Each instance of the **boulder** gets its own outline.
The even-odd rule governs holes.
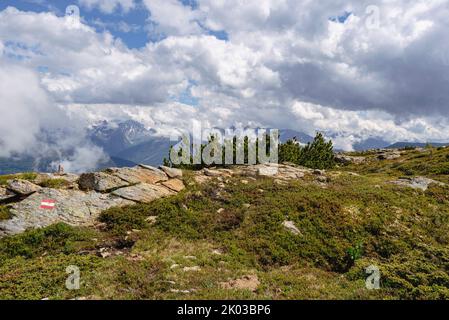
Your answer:
[[[112,207],[118,207],[133,204],[133,202],[108,194],[103,194],[92,191],[90,192],[84,192],[77,190],[62,190],[43,188],[20,202],[14,204],[11,209],[12,219],[0,222],[0,237],[22,232],[29,228],[36,228],[45,227],[55,223],[62,222],[75,226],[92,224],[101,212]],[[43,200],[50,200],[54,201],[55,205],[53,209],[40,208]]]
[[[177,179],[172,179],[165,182],[162,182],[162,185],[176,192],[179,192],[186,188],[185,187],[184,183],[181,180]]]
[[[26,180],[16,179],[12,180],[8,181],[7,189],[19,195],[23,196],[27,196],[32,194],[36,192],[41,189],[39,186],[32,183]]]
[[[92,173],[86,173],[81,175],[78,182],[80,189],[85,190],[94,190],[100,192],[108,192],[115,189],[123,187],[128,186],[130,183],[123,180],[118,177],[102,172],[96,172]]]
[[[173,178],[177,178],[182,177],[183,173],[182,170],[174,168],[172,168],[164,166],[160,166],[160,169],[168,175],[168,177]]]
[[[175,193],[166,188],[162,186],[158,185],[152,185],[143,183],[140,184],[123,188],[113,191],[112,194],[120,197],[125,199],[141,203],[149,203],[159,198],[166,197]]]
[[[119,178],[124,181],[128,182],[128,184],[134,184],[143,183],[154,184],[159,182],[168,180],[167,175],[162,171],[158,169],[152,167],[146,166],[138,166],[131,168],[113,168],[106,171],[112,175]]]

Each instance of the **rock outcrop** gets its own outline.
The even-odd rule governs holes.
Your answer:
[[[40,189],[40,187],[26,180],[16,179],[8,181],[7,189],[15,193],[16,194],[23,196],[27,196],[32,194],[36,192]]]
[[[382,150],[378,152],[377,159],[380,160],[394,160],[400,158],[402,154],[399,150],[391,149],[393,150]]]
[[[129,184],[143,183],[154,184],[159,182],[168,180],[168,176],[161,170],[148,166],[138,166],[131,168],[114,168],[106,170],[106,172],[127,182]]]
[[[80,189],[87,191],[92,190],[99,192],[108,192],[112,190],[124,187],[129,186],[129,182],[124,181],[118,177],[102,172],[96,172],[94,173],[90,173],[82,174],[79,179],[79,185]]]
[[[31,228],[38,228],[61,222],[76,226],[93,224],[102,211],[114,207],[118,207],[141,203],[148,203],[160,198],[173,195],[185,188],[183,181],[177,178],[182,177],[182,171],[164,167],[160,169],[144,165],[140,165],[132,168],[111,168],[101,172],[86,173],[79,176],[70,174],[55,175],[51,174],[38,174],[34,181],[21,180],[17,179],[8,181],[7,187],[0,187],[0,203],[9,203],[12,219],[0,221],[0,237],[19,233]],[[46,182],[54,179],[66,180],[67,185],[57,189],[45,187]]]
[[[59,222],[64,222],[73,225],[88,225],[92,223],[103,210],[113,207],[129,205],[134,203],[119,197],[115,197],[109,194],[102,194],[94,191],[86,192],[75,190],[61,190],[44,188],[24,200],[12,205],[11,212],[14,218],[0,223],[0,236],[19,233],[24,231],[29,228],[35,228],[44,227]],[[48,209],[42,208],[41,203],[46,200],[54,201],[55,205],[53,209]]]
[[[249,177],[252,179],[259,177],[267,177],[285,181],[303,178],[306,173],[310,174],[314,171],[307,168],[283,164],[272,164],[262,164],[247,166],[237,166],[232,169],[204,169],[197,172],[195,177],[195,181],[200,184],[208,182],[211,178],[235,176]]]
[[[170,178],[179,178],[183,176],[182,170],[174,168],[170,168],[165,166],[161,166],[160,169],[166,173]]]
[[[431,184],[436,184],[442,186],[446,185],[445,184],[441,182],[428,178],[424,177],[416,177],[412,178],[401,178],[395,181],[391,182],[398,185],[410,187],[414,189],[418,189],[424,191],[426,191]]]
[[[165,187],[161,185],[153,185],[145,183],[141,183],[136,185],[118,189],[112,192],[112,194],[125,199],[140,203],[148,203],[160,198],[168,196],[174,194],[174,192]]]
[[[366,161],[366,158],[364,157],[351,156],[343,154],[339,154],[335,155],[335,161],[338,163],[346,165],[349,164],[360,164]]]

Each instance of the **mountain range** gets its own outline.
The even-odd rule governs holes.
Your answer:
[[[133,120],[125,121],[103,121],[91,126],[88,132],[88,137],[93,144],[103,149],[110,159],[99,167],[98,170],[109,167],[130,167],[136,164],[143,164],[156,166],[161,164],[168,155],[169,150],[173,143],[169,138],[158,136],[156,130],[146,128],[143,124]],[[6,174],[29,171],[48,171],[50,163],[56,159],[40,159],[38,164],[31,156],[23,157],[18,155],[10,158],[0,158],[0,174]],[[381,138],[369,138],[353,145],[356,151],[361,151],[370,149],[389,148],[403,148],[408,146],[417,147],[424,147],[428,143],[408,142],[399,142],[391,144]],[[280,130],[280,141],[285,142],[290,139],[294,138],[303,144],[313,141],[313,137],[305,133],[289,129]],[[430,143],[437,147],[449,144],[439,143]]]

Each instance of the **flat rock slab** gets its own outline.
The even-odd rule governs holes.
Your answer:
[[[101,212],[112,207],[119,207],[134,204],[134,202],[118,197],[111,195],[98,193],[93,191],[89,192],[84,192],[77,190],[60,190],[43,188],[26,199],[13,205],[11,211],[13,217],[12,219],[0,222],[0,237],[13,234],[20,233],[29,228],[36,228],[45,227],[55,223],[63,222],[72,225],[91,225]],[[46,209],[42,208],[43,201],[50,201],[54,202],[54,209]]]
[[[100,192],[107,192],[119,188],[129,186],[129,183],[116,176],[107,173],[101,172],[96,172],[94,173],[86,173],[81,175],[78,182],[80,189],[85,190],[94,190]]]
[[[185,189],[185,185],[184,184],[181,180],[177,179],[172,179],[165,182],[162,182],[162,186],[163,185],[171,190],[176,191],[174,192],[179,192]]]
[[[132,184],[144,183],[151,184],[155,184],[159,182],[168,180],[167,176],[164,172],[156,168],[148,167],[137,166],[132,168],[116,168],[108,169],[107,172],[114,176],[119,178],[124,181],[126,181],[129,185]]]
[[[34,193],[41,189],[42,188],[37,185],[33,184],[33,183],[26,180],[16,179],[8,181],[7,189],[8,189],[13,192],[20,195],[26,196]]]
[[[182,170],[174,168],[172,168],[164,166],[160,166],[160,169],[168,175],[168,177],[173,178],[177,178],[182,177],[183,173],[182,174]]]
[[[204,175],[208,176],[209,177],[214,177],[223,176],[223,172],[218,170],[205,168],[203,170]]]
[[[158,185],[154,185],[143,183],[140,184],[123,188],[113,191],[112,194],[125,199],[141,203],[149,203],[157,199],[175,194],[176,193],[165,187]]]

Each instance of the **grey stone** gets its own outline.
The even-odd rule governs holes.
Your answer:
[[[295,235],[301,235],[301,233],[299,229],[295,226],[294,222],[290,221],[284,221],[283,224],[284,227],[290,232]]]
[[[55,223],[62,222],[72,225],[88,225],[92,224],[101,212],[112,207],[118,207],[133,204],[133,202],[107,194],[103,194],[92,191],[90,192],[84,192],[77,190],[60,190],[43,188],[26,199],[13,205],[11,211],[13,218],[9,220],[0,222],[0,237],[3,236],[22,232],[29,228],[36,228],[45,227]],[[40,208],[42,200],[55,200],[55,208],[49,210]]]
[[[13,192],[20,195],[27,196],[36,192],[42,188],[26,180],[16,179],[15,179],[13,180],[8,181],[7,189],[8,189]]]
[[[275,166],[263,166],[258,168],[257,174],[260,176],[268,177],[272,177],[277,175],[279,171],[279,167]]]
[[[401,153],[398,151],[389,151],[385,152],[380,152],[377,157],[380,160],[393,160],[401,157]]]
[[[152,185],[144,183],[140,184],[123,188],[113,191],[112,194],[120,197],[125,199],[141,203],[149,203],[157,199],[175,194],[174,192],[162,186],[156,185]]]
[[[159,182],[168,180],[167,175],[162,171],[158,169],[146,166],[146,167],[141,166],[137,166],[132,168],[112,168],[105,171],[110,174],[123,180],[131,184],[143,183],[154,184]]]
[[[412,178],[402,178],[398,180],[391,182],[398,185],[406,186],[410,187],[414,189],[418,189],[424,191],[426,191],[431,184],[436,184],[441,186],[445,186],[445,184],[441,182],[437,181],[424,177],[416,177]]]
[[[224,174],[218,170],[216,170],[205,168],[204,170],[203,168],[204,175],[205,175],[209,177],[218,177]]]
[[[108,192],[115,189],[127,186],[130,184],[123,180],[118,177],[102,172],[96,172],[94,173],[86,173],[81,175],[78,182],[80,189],[85,190],[94,190],[100,192]]]
[[[360,164],[364,162],[365,162],[366,158],[364,157],[360,157],[350,156],[342,154],[339,154],[335,155],[335,160],[337,163],[344,164],[352,164],[350,163],[356,164]]]
[[[160,169],[168,175],[168,177],[173,178],[177,178],[182,177],[183,173],[182,170],[174,168],[170,168],[165,166],[160,166]]]
[[[179,192],[186,188],[185,187],[184,183],[181,180],[177,179],[172,179],[164,182],[162,182],[162,185],[176,192]]]

